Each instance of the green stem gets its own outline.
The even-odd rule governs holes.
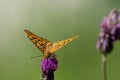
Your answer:
[[[106,60],[106,55],[102,54],[102,80],[107,80],[107,73]]]

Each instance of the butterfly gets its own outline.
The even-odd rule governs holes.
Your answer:
[[[60,48],[67,44],[78,37],[80,35],[77,35],[67,39],[58,41],[54,43],[53,44],[50,40],[49,42],[48,40],[38,36],[30,31],[25,29],[26,30],[24,30],[27,36],[34,44],[43,54],[44,58],[48,58],[51,57],[52,54],[54,54],[54,52],[58,50]]]

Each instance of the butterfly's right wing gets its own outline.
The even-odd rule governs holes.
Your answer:
[[[28,30],[24,30],[27,36],[34,44],[38,49],[44,53],[46,49],[48,44],[53,44],[51,42],[46,39],[43,38],[36,35]]]
[[[67,44],[78,37],[80,35],[75,35],[77,36],[74,36],[70,38],[56,42],[57,43],[53,43],[53,45],[51,49],[50,50],[51,53],[53,53],[59,49],[60,48]]]

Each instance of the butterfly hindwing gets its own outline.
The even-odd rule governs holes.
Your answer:
[[[27,36],[34,44],[38,49],[40,49],[41,52],[42,50],[43,54],[46,49],[47,44],[50,44],[51,42],[45,39],[34,34],[28,30],[24,30],[27,35]]]

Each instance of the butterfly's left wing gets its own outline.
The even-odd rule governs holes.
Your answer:
[[[74,36],[70,38],[63,40],[53,43],[53,44],[50,50],[50,53],[54,53],[56,51],[60,48],[67,44],[78,37],[80,35],[75,35],[77,36]]]
[[[46,49],[48,44],[53,44],[51,42],[46,39],[43,38],[36,35],[30,31],[28,30],[24,30],[27,36],[34,44],[39,50],[43,52],[43,55]]]

